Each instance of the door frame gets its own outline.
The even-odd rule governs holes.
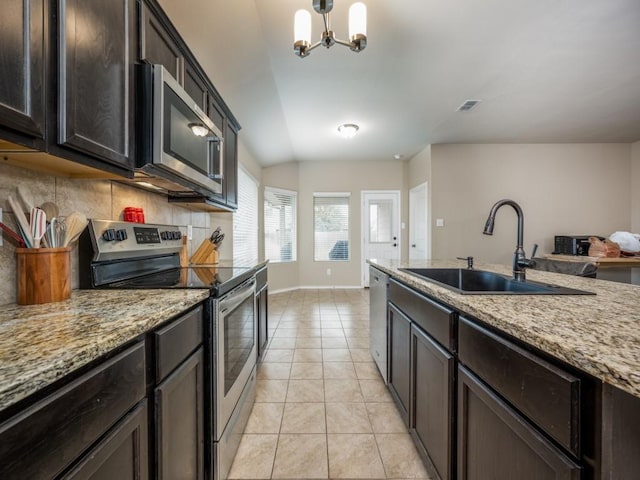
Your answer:
[[[402,191],[394,188],[389,190],[361,190],[361,257],[360,261],[361,273],[361,287],[365,289],[365,271],[367,267],[365,255],[365,243],[367,227],[365,220],[366,216],[365,205],[365,196],[372,194],[393,194],[397,196],[397,215],[396,222],[398,249],[400,253],[398,258],[402,258],[402,232],[401,228],[402,224]]]

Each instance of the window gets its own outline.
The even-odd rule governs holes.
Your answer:
[[[349,260],[349,211],[350,193],[314,193],[314,261],[344,261]]]
[[[233,255],[234,265],[251,265],[253,261],[258,260],[258,232],[256,227],[258,224],[258,182],[241,168],[238,168],[238,207],[236,211],[233,215]]]
[[[265,187],[264,202],[265,257],[271,262],[291,262],[296,261],[296,202],[297,196],[296,192],[269,187]]]

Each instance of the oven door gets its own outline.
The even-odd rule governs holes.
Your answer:
[[[215,398],[216,402],[215,439],[219,440],[241,396],[243,390],[256,364],[256,350],[255,301],[254,297],[255,287],[255,280],[251,279],[217,300],[217,314],[215,331],[216,335]]]

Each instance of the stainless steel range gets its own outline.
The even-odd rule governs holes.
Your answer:
[[[95,220],[90,220],[88,227],[80,238],[79,252],[80,288],[148,289],[153,288],[188,288],[209,289],[211,293],[205,309],[205,398],[206,437],[208,441],[206,461],[215,480],[226,479],[255,399],[257,327],[255,315],[255,269],[251,267],[237,267],[222,264],[213,266],[181,267],[179,253],[182,248],[182,235],[178,227],[171,226]]]

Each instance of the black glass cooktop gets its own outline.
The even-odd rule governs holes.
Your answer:
[[[206,267],[191,267],[170,269],[147,275],[112,283],[105,285],[106,288],[123,289],[130,289],[134,288],[143,289],[165,288],[172,289],[201,289],[206,288],[211,289],[213,295],[222,295],[247,279],[251,277],[252,268],[246,267],[230,267],[208,266]]]

